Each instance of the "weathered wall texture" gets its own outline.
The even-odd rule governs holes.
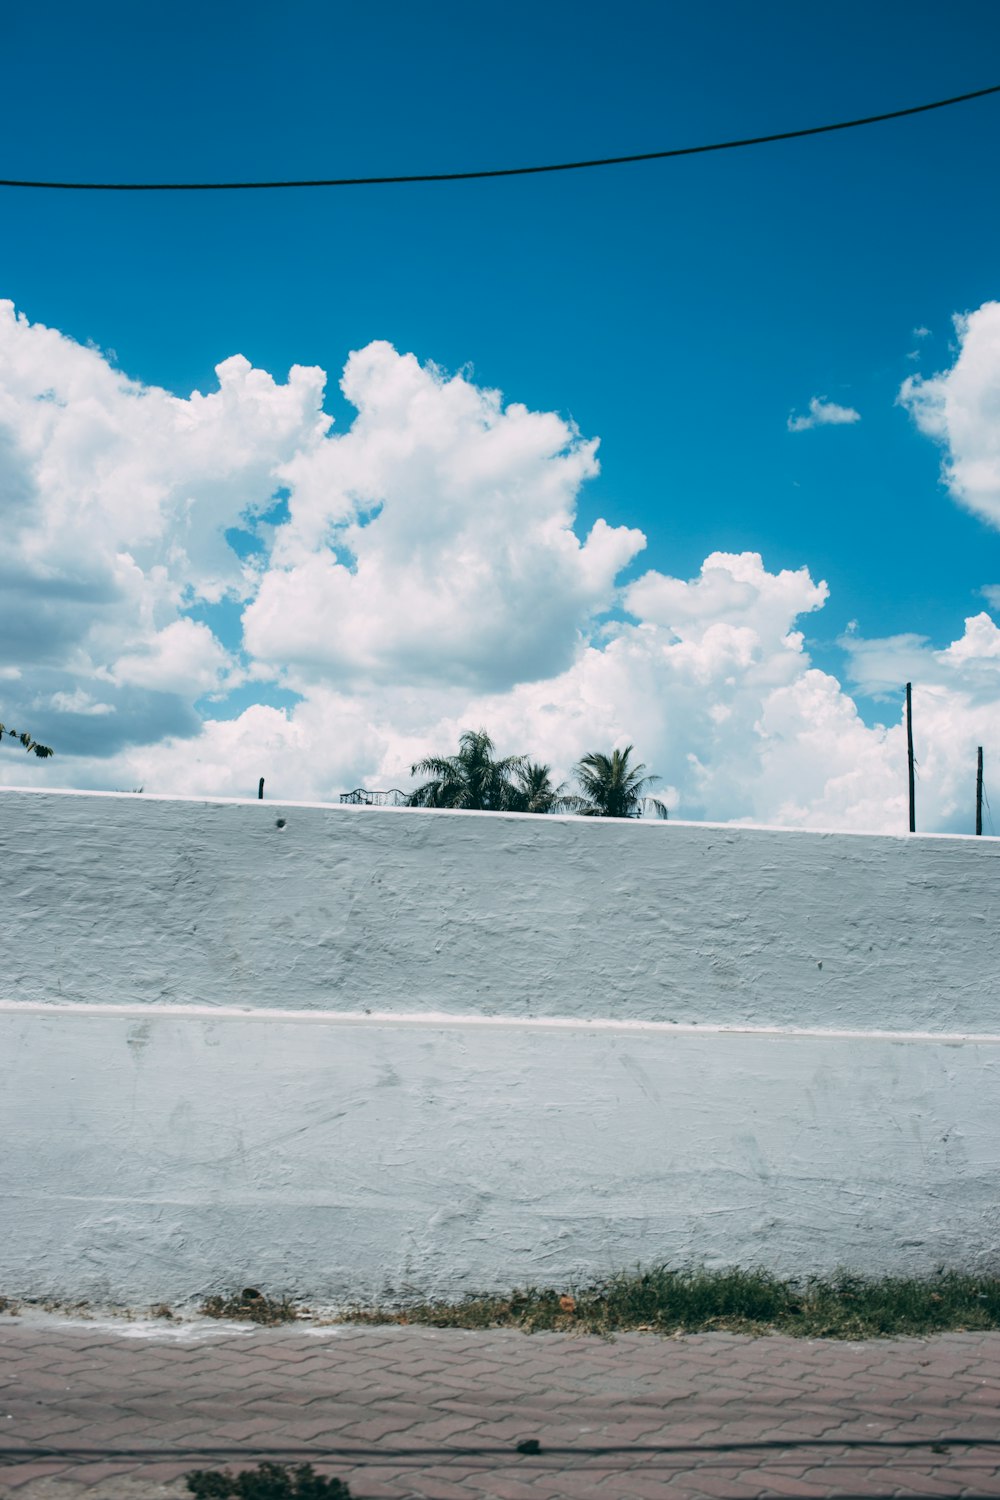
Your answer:
[[[995,972],[997,841],[824,835],[676,824],[658,825],[89,795],[1,792],[0,835],[5,891],[0,936],[2,1097],[0,1293],[155,1301],[251,1283],[320,1300],[455,1293],[589,1279],[640,1263],[762,1264],[787,1274],[826,1270],[931,1271],[939,1265],[997,1269],[1000,1039]]]
[[[4,1128],[5,1229],[0,1246],[0,1284],[7,1293],[122,1297],[142,1302],[249,1284],[336,1300],[412,1289],[427,1294],[565,1282],[660,1260],[767,1265],[785,1272],[836,1267],[931,1271],[937,1264],[989,1265],[998,1243],[997,1116],[1000,1046],[665,1030],[286,1018],[60,1013],[0,1012],[11,1125]]]
[[[1000,1033],[996,948],[1000,917],[1000,839],[820,834],[699,825],[99,795],[0,791],[0,858],[5,878],[0,957],[10,999],[127,1004],[191,1003],[290,1009],[618,1018],[741,1025]]]

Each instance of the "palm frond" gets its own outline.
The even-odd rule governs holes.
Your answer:
[[[630,744],[619,750],[615,749],[610,755],[599,752],[590,752],[582,757],[575,770],[588,810],[588,815],[612,817],[635,817],[640,815],[645,789],[660,778],[647,772],[644,763],[630,764],[630,758],[634,747]]]
[[[431,756],[411,766],[411,775],[428,774],[442,778],[454,774],[455,768],[454,759]]]
[[[431,780],[409,795],[408,805],[457,808],[493,811],[511,810],[514,793],[511,780],[519,771],[524,757],[512,756],[499,761],[493,759],[494,743],[485,729],[469,730],[460,733],[458,754],[448,757],[430,756],[412,766],[411,775],[429,775]]]

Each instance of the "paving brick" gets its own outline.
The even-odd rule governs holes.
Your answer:
[[[864,1494],[866,1490],[865,1477],[868,1469],[864,1463],[845,1463],[841,1461],[835,1464],[822,1463],[807,1470],[803,1476],[804,1480],[827,1486],[828,1493],[839,1491],[854,1494]]]
[[[661,1416],[643,1417],[624,1417],[616,1413],[616,1418],[613,1423],[609,1423],[606,1430],[607,1441],[622,1444],[646,1444],[652,1442],[675,1442],[677,1429],[674,1425],[666,1427]]]
[[[625,1500],[630,1475],[619,1468],[613,1469],[596,1468],[590,1465],[565,1472],[561,1479],[566,1500]],[[477,1496],[489,1491],[478,1491]],[[664,1490],[664,1500],[668,1493]]]
[[[996,1470],[987,1470],[978,1476],[974,1476],[967,1482],[961,1492],[963,1500],[979,1500],[979,1497],[989,1497],[993,1500],[1000,1496],[1000,1477]]]
[[[340,1436],[354,1443],[363,1443],[376,1442],[391,1434],[397,1435],[412,1429],[415,1419],[411,1416],[394,1416],[372,1416],[342,1429]]]
[[[941,1480],[925,1473],[912,1474],[897,1468],[892,1472],[896,1485],[896,1494],[905,1500],[909,1497],[922,1497],[922,1500],[936,1500],[936,1497],[947,1497],[951,1500],[962,1492],[962,1487],[958,1485],[955,1479]]]
[[[418,1476],[409,1476],[407,1481],[411,1488],[413,1495],[421,1500],[471,1500],[477,1493],[476,1489],[471,1489],[455,1477],[447,1468],[439,1466],[431,1466],[421,1470]]]
[[[664,1431],[665,1435],[664,1440],[671,1446],[678,1446],[701,1443],[719,1431],[722,1423],[717,1419],[709,1419],[700,1420],[696,1419],[672,1423]],[[624,1424],[616,1421],[612,1427],[610,1423],[606,1429],[609,1441],[618,1441]]]
[[[390,1465],[366,1466],[352,1470],[345,1468],[338,1469],[335,1474],[348,1482],[352,1496],[359,1500],[392,1500],[409,1500],[412,1495],[412,1475],[404,1469]]]
[[[134,1472],[136,1468],[135,1460],[126,1460],[116,1463],[89,1463],[86,1469],[87,1483],[92,1486],[98,1486],[110,1479],[119,1478]],[[0,1471],[0,1482],[2,1482],[2,1471]],[[72,1466],[66,1466],[67,1471]]]
[[[141,1470],[141,1476],[144,1481],[154,1483],[160,1480],[170,1480],[183,1477],[188,1472],[199,1465],[194,1465],[188,1461],[171,1460],[143,1463]]]
[[[104,1500],[98,1466],[39,1460],[13,1467],[11,1452],[27,1434],[52,1444],[159,1448],[163,1456],[135,1472],[158,1484],[183,1443],[182,1472],[220,1465],[189,1450],[231,1442],[235,1467],[252,1467],[271,1446],[352,1479],[357,1500],[502,1500],[559,1495],[561,1500],[646,1500],[647,1496],[803,1495],[921,1493],[999,1493],[999,1450],[957,1449],[933,1457],[927,1443],[945,1433],[997,1434],[1000,1335],[965,1335],[940,1341],[882,1341],[859,1345],[709,1335],[678,1339],[626,1334],[612,1344],[590,1337],[401,1328],[348,1330],[322,1342],[298,1330],[266,1330],[185,1347],[70,1330],[40,1332],[17,1322],[5,1325],[0,1366],[18,1373],[3,1396],[18,1423],[0,1423],[0,1495],[15,1474],[20,1488],[58,1467],[63,1494]],[[542,1441],[542,1454],[521,1457],[514,1445],[531,1436]],[[785,1449],[747,1447],[758,1440],[780,1440]],[[877,1446],[896,1436],[913,1444],[903,1449]],[[505,1450],[467,1459],[463,1448]],[[335,1456],[337,1445],[360,1450],[361,1457]],[[545,1453],[546,1443],[575,1450],[563,1455]],[[619,1444],[624,1451],[604,1454],[586,1451]]]
[[[820,1483],[797,1476],[780,1474],[765,1470],[753,1471],[752,1478],[758,1486],[759,1500],[785,1500],[785,1497],[797,1497],[797,1500],[830,1500],[831,1495],[835,1493],[825,1481]],[[859,1495],[860,1491],[854,1490],[852,1494]]]
[[[53,1477],[65,1474],[69,1467],[65,1461],[42,1462],[37,1460],[30,1463],[14,1465],[9,1468],[0,1470],[0,1483],[7,1487],[15,1489],[31,1480]]]
[[[888,1469],[860,1469],[853,1481],[855,1488],[867,1497],[891,1497],[897,1493],[899,1481],[899,1468],[895,1467]]]
[[[487,1485],[483,1485],[483,1493],[501,1500],[540,1500],[540,1493],[530,1481],[509,1472],[494,1472],[488,1476]]]

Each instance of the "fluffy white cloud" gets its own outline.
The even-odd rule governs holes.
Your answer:
[[[323,682],[433,683],[441,680],[499,687],[557,671],[572,658],[578,631],[613,601],[616,575],[646,543],[641,532],[597,522],[582,543],[573,530],[575,499],[582,481],[596,472],[595,446],[553,413],[533,413],[517,403],[503,408],[499,392],[480,390],[460,376],[449,378],[380,342],[350,356],[341,386],[359,412],[348,433],[298,454],[280,473],[290,492],[288,521],[276,532],[268,571],[244,617],[245,643],[255,657],[283,671],[297,688]]]
[[[850,634],[841,642],[850,656],[849,667],[851,681],[867,694],[875,696],[896,690],[907,680],[919,680],[923,687],[937,687],[950,692],[958,692],[971,702],[1000,700],[1000,629],[985,611],[965,619],[963,635],[941,650],[934,650],[924,637],[911,634],[867,642]]]
[[[0,302],[0,511],[3,545],[0,555],[0,657],[24,671],[21,691],[4,695],[12,710],[43,724],[48,740],[97,751],[199,730],[192,703],[199,695],[235,685],[242,673],[207,625],[185,616],[192,605],[249,597],[258,575],[228,546],[224,532],[271,507],[281,465],[323,439],[330,421],[322,412],[323,372],[294,366],[284,387],[237,355],[217,366],[218,391],[184,399],[128,379],[97,352],[16,314],[11,302]]]
[[[659,593],[664,619],[617,622],[579,650],[570,668],[551,678],[476,696],[454,688],[338,693],[318,688],[290,715],[256,707],[236,721],[210,724],[193,744],[154,746],[130,758],[127,778],[176,790],[250,795],[262,773],[272,794],[324,801],[355,785],[407,787],[411,763],[431,750],[453,749],[462,728],[487,725],[503,753],[521,751],[548,762],[564,777],[585,750],[630,742],[663,780],[658,789],[676,816],[812,827],[902,831],[906,825],[906,747],[898,689],[908,674],[915,678],[919,827],[970,831],[976,744],[1000,743],[1000,689],[996,626],[973,618],[956,644],[937,653],[918,636],[879,642],[847,639],[854,679],[869,692],[892,692],[897,703],[887,728],[868,728],[841,682],[812,666],[794,621],[822,606],[827,591],[803,570],[769,575],[757,554],[713,554],[695,580],[643,578],[625,594],[630,608]],[[713,594],[724,618],[710,618],[704,605]]]
[[[818,426],[853,424],[860,420],[860,413],[850,407],[845,407],[818,397],[814,397],[810,400],[807,414],[797,416],[791,413],[786,424],[789,432],[807,431]]]
[[[903,382],[898,398],[923,432],[938,441],[946,450],[941,474],[955,500],[996,527],[1000,527],[1000,302],[988,302],[972,313],[954,318],[959,351],[951,369],[928,378],[913,376]]]
[[[51,695],[49,706],[60,713],[71,713],[98,716],[115,712],[111,704],[96,701],[80,687],[70,692],[56,692]]]
[[[230,671],[228,655],[205,623],[183,618],[174,621],[144,640],[138,649],[123,654],[114,663],[108,675],[114,683],[135,685],[163,692],[197,694],[217,691],[224,678],[234,687],[240,674]]]
[[[285,386],[237,356],[218,365],[219,390],[184,400],[126,379],[100,356],[0,305],[0,671],[3,719],[57,747],[54,762],[0,750],[4,783],[132,788],[162,792],[253,796],[261,774],[272,797],[325,801],[356,785],[408,787],[412,763],[431,751],[451,751],[462,728],[487,726],[502,753],[526,752],[566,777],[583,752],[628,743],[662,779],[658,791],[679,816],[868,829],[905,827],[906,760],[898,687],[916,681],[921,827],[967,827],[970,756],[978,743],[1000,743],[1000,628],[982,611],[944,651],[913,634],[880,641],[844,638],[851,681],[866,693],[891,697],[887,728],[866,727],[847,688],[810,662],[802,625],[826,604],[828,588],[804,567],[771,573],[760,554],[714,552],[692,580],[649,570],[622,588],[618,578],[646,544],[642,532],[597,521],[584,538],[575,531],[578,490],[597,471],[596,446],[555,413],[536,413],[377,342],[349,357],[341,386],[358,413],[342,435],[323,412],[324,372],[294,367]],[[231,717],[201,717],[194,705],[271,680],[294,690],[300,701],[285,710],[258,701]],[[226,650],[210,625],[242,613],[242,650]],[[228,527],[243,531],[243,561],[225,540]]]
[[[906,825],[906,746],[899,708],[886,728],[866,728],[851,697],[835,678],[812,667],[795,631],[787,632],[787,644],[767,649],[765,633],[720,645],[711,626],[699,641],[672,639],[661,626],[621,625],[608,644],[584,646],[571,669],[548,681],[520,685],[508,693],[470,697],[458,691],[426,696],[393,690],[369,697],[318,690],[289,715],[258,706],[235,721],[209,723],[196,741],[153,746],[131,755],[116,784],[133,782],[190,793],[253,794],[258,775],[265,774],[270,795],[323,801],[355,785],[408,787],[410,763],[431,750],[453,749],[463,727],[486,725],[503,753],[521,751],[551,763],[562,777],[585,750],[629,742],[663,780],[659,790],[676,816],[812,827],[902,831]],[[998,696],[920,682],[914,693],[917,734],[919,827],[970,831],[975,745],[1000,742]]]

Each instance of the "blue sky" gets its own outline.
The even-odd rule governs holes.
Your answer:
[[[850,620],[867,639],[915,632],[944,648],[983,605],[980,588],[1000,580],[997,532],[950,499],[939,477],[941,453],[895,399],[904,378],[949,368],[957,352],[952,318],[1000,296],[996,171],[1000,105],[996,97],[869,129],[714,156],[509,181],[281,193],[133,195],[0,192],[0,290],[27,318],[106,351],[129,377],[182,395],[215,389],[214,366],[237,352],[283,381],[294,363],[328,370],[326,408],[344,431],[354,413],[336,387],[347,353],[381,339],[540,412],[557,412],[600,441],[600,472],[579,491],[577,533],[597,520],[644,530],[648,543],[619,581],[652,569],[686,580],[712,551],[759,551],[769,571],[804,567],[831,587],[826,608],[801,623],[816,665],[844,675],[838,640]],[[994,83],[1000,12],[982,3],[848,0],[833,10],[782,4],[472,5],[193,4],[18,6],[5,17],[6,78],[0,100],[3,176],[118,179],[243,178],[455,170],[639,151],[791,128],[918,103]],[[859,411],[860,422],[791,433],[786,420],[818,396]],[[240,612],[233,604],[196,610],[227,642]],[[292,702],[273,685],[238,689],[226,712],[251,702]],[[897,711],[862,694],[857,705],[870,724]]]

